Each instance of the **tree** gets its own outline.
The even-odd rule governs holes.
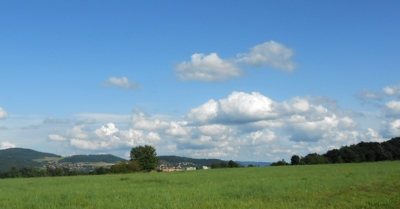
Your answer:
[[[155,169],[159,162],[159,159],[155,156],[157,156],[156,150],[154,147],[147,145],[143,146],[138,146],[134,148],[132,148],[130,155],[131,160],[134,161],[138,162],[140,166],[143,170],[147,170],[149,171],[153,169]]]
[[[283,158],[282,160],[275,162],[271,163],[270,166],[282,166],[289,165]]]
[[[291,165],[299,165],[300,163],[300,157],[297,155],[293,155],[291,158]]]
[[[229,166],[227,162],[223,161],[221,162],[220,163],[220,167],[223,168],[228,168]]]
[[[239,164],[231,160],[228,162],[228,164],[230,168],[234,168],[239,167]]]
[[[220,168],[221,167],[220,163],[216,162],[212,162],[210,166],[212,169]]]

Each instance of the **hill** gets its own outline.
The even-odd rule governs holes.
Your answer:
[[[114,163],[115,163],[123,161],[127,161],[125,159],[109,154],[103,154],[101,155],[76,155],[69,157],[64,158],[58,161],[59,163],[68,162],[72,163],[87,162],[93,163],[94,162]]]
[[[50,153],[41,152],[29,149],[21,148],[9,148],[11,149],[0,150],[0,172],[5,172],[9,171],[13,167],[20,169],[26,167],[40,168],[46,165],[50,161],[61,163],[65,162],[74,163],[88,163],[86,162],[93,163],[101,162],[106,163],[116,163],[122,161],[126,161],[125,159],[117,157],[113,155],[108,154],[96,155],[77,155],[64,158],[62,156]]]
[[[26,167],[41,167],[47,163],[47,161],[35,161],[36,159],[55,158],[61,158],[61,156],[49,153],[39,152],[34,150],[22,148],[8,148],[10,149],[0,150],[0,172],[4,172],[9,171],[11,167],[21,168]]]
[[[195,166],[209,166],[214,162],[220,163],[221,162],[226,162],[226,161],[218,159],[197,159],[185,157],[173,156],[156,156],[160,159],[160,163],[172,164],[185,163],[191,163]]]

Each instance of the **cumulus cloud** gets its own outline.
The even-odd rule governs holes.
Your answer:
[[[396,84],[398,85],[392,85],[384,87],[381,91],[375,92],[372,91],[367,89],[363,89],[359,91],[355,94],[356,98],[364,102],[367,102],[372,100],[379,101],[385,98],[386,97],[395,97],[399,99],[400,99],[400,84]]]
[[[136,109],[134,114],[132,117],[132,122],[133,128],[137,129],[150,130],[155,130],[164,129],[170,126],[169,125],[167,122],[166,122],[156,118],[152,118],[144,111],[139,110],[141,109]]]
[[[228,98],[217,101],[211,100],[197,108],[194,108],[184,117],[189,121],[202,124],[207,123],[234,123],[248,121],[257,121],[272,118],[276,118],[279,114],[276,112],[274,110],[275,103],[269,98],[264,96],[257,92],[249,94],[242,92],[233,92]]]
[[[0,150],[8,149],[11,148],[15,148],[16,146],[16,145],[11,143],[7,141],[3,142],[1,144]]]
[[[1,107],[0,108],[0,119],[4,119],[8,117],[8,113]]]
[[[93,130],[85,125],[76,125],[68,130],[63,134],[49,134],[48,138],[53,141],[66,141],[72,147],[84,150],[107,150],[124,147],[130,147],[147,144],[154,145],[160,143],[162,140],[158,133],[154,132],[149,132],[142,130],[137,130],[133,129],[123,130],[119,129],[114,123],[110,123],[103,125],[98,128]]]
[[[396,84],[398,85],[394,85],[388,86],[383,88],[383,93],[388,96],[394,96],[398,98],[400,98],[400,84]]]
[[[400,119],[395,119],[397,120],[383,120],[382,123],[382,130],[381,132],[384,137],[388,137],[400,136]]]
[[[102,85],[106,87],[111,87],[113,86],[122,88],[126,89],[141,90],[142,88],[141,86],[136,83],[132,81],[128,81],[130,80],[126,77],[116,78],[118,77],[109,77]]]
[[[220,58],[216,53],[212,53],[208,55],[200,54],[192,54],[190,62],[183,62],[175,66],[174,70],[179,79],[184,80],[189,80],[212,81],[217,81],[226,80],[244,75],[244,72],[238,67],[234,61],[225,60]]]
[[[396,117],[400,116],[400,101],[389,101],[391,102],[387,102],[384,107],[384,112],[386,117]]]
[[[311,151],[321,153],[336,147],[357,143],[361,141],[379,141],[390,135],[400,134],[400,123],[395,117],[382,123],[382,131],[361,128],[355,119],[354,115],[340,109],[336,103],[329,98],[295,97],[282,102],[278,102],[258,92],[233,92],[225,98],[212,99],[192,109],[179,120],[174,120],[170,117],[149,114],[144,110],[136,109],[131,117],[131,120],[120,123],[106,122],[101,125],[88,123],[76,124],[63,134],[49,134],[48,138],[53,141],[57,141],[75,149],[95,151],[117,149],[129,149],[135,146],[147,144],[155,146],[159,154],[171,154],[207,158],[212,157],[249,160],[256,158],[263,158],[271,160],[277,158],[286,158],[293,154],[306,155]],[[386,107],[393,111],[397,111],[397,102],[388,102]],[[93,118],[88,116],[82,118]]]
[[[249,145],[266,144],[274,139],[278,138],[276,131],[280,133],[280,137],[284,137],[293,142],[316,142],[330,140],[347,140],[354,141],[354,137],[361,139],[361,135],[356,136],[350,131],[357,130],[358,124],[351,116],[347,116],[336,108],[332,109],[323,106],[319,99],[295,97],[287,101],[277,102],[257,92],[250,93],[240,92],[233,92],[228,98],[217,100],[219,101],[211,100],[200,106],[191,110],[184,118],[191,125],[197,126],[197,130],[204,134],[211,136],[213,131],[227,138],[244,134],[236,144]],[[239,130],[231,127],[236,125],[241,127]],[[269,136],[262,138],[255,138],[255,136]],[[257,143],[256,139],[260,139]]]
[[[238,54],[237,62],[242,62],[249,65],[256,67],[269,66],[276,69],[282,70],[286,72],[291,72],[295,70],[296,64],[291,60],[294,54],[293,49],[290,49],[281,44],[274,41],[269,41],[271,42],[266,42],[262,44],[257,45],[251,48],[249,53],[244,53]]]
[[[207,55],[200,53],[193,54],[191,57],[191,61],[187,62],[182,62],[175,66],[174,69],[176,76],[181,80],[219,81],[226,80],[237,77],[243,76],[245,73],[239,65],[258,67],[268,66],[280,70],[287,72],[291,72],[294,71],[297,65],[291,60],[294,54],[293,50],[286,47],[282,44],[272,41],[252,47],[249,53],[239,53],[236,58],[230,59],[223,59],[219,57],[217,53],[211,53]]]
[[[277,138],[276,134],[273,131],[269,130],[264,130],[262,131],[258,131],[252,132],[247,135],[242,142],[242,145],[245,146],[257,146],[269,143]]]
[[[52,117],[48,117],[44,119],[43,122],[45,124],[65,124],[69,123],[69,120],[67,119],[60,119]]]

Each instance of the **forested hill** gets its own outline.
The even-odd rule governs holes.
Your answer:
[[[115,163],[123,161],[127,161],[125,159],[109,154],[103,154],[99,155],[76,155],[69,157],[64,158],[58,161],[59,163],[68,162],[72,163],[87,162],[100,162],[111,163]]]
[[[185,163],[192,163],[196,165],[203,166],[209,166],[214,162],[220,163],[221,162],[226,162],[226,161],[218,159],[197,159],[184,157],[174,156],[156,156],[159,158],[160,162],[161,163],[174,164],[187,162]]]
[[[0,150],[0,156],[6,156],[14,158],[31,159],[39,159],[47,157],[60,157],[62,156],[50,153],[41,152],[30,149],[20,148],[8,148],[10,149]]]
[[[311,153],[303,157],[296,155],[292,155],[290,164],[297,165],[318,164],[341,163],[351,163],[368,162],[372,162],[394,160],[400,160],[400,137],[396,137],[387,141],[381,142],[362,142],[348,146],[344,146],[339,149],[333,149],[328,151],[324,154]],[[285,165],[289,164],[283,160],[276,162],[272,163],[273,166]]]
[[[39,167],[43,166],[46,162],[39,162],[33,160],[37,159],[42,159],[48,157],[57,158],[61,158],[61,156],[49,153],[39,152],[34,150],[22,148],[8,148],[10,149],[0,150],[0,172],[4,172],[9,170],[13,166],[18,168],[29,167]]]
[[[77,155],[63,158],[62,156],[50,153],[46,153],[24,148],[8,148],[10,149],[0,150],[0,172],[5,172],[9,171],[11,167],[15,167],[19,169],[26,167],[32,167],[37,168],[42,167],[50,161],[61,163],[65,162],[74,163],[83,163],[87,162],[92,163],[100,162],[109,163],[116,163],[122,161],[126,161],[125,159],[117,157],[113,155],[108,154],[94,155]]]

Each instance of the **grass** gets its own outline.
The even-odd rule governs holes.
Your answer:
[[[118,175],[37,178],[24,179],[0,179],[0,202],[2,208],[126,208],[400,208],[400,161],[388,162],[332,165],[264,167],[191,171],[164,173],[142,173]]]

